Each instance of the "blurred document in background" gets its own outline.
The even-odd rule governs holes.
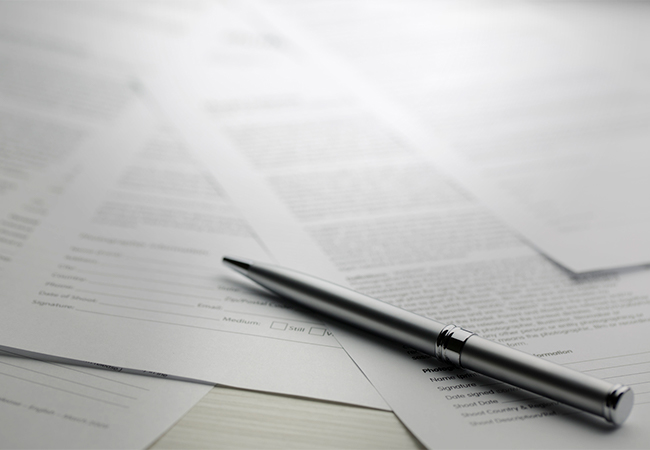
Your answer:
[[[643,2],[479,2],[471,1],[449,2],[335,2],[270,1],[316,41],[343,60],[375,88],[399,105],[448,151],[440,155],[441,146],[434,146],[437,164],[452,174],[470,194],[483,203],[540,251],[573,272],[578,273],[650,264],[650,151],[650,4]]]

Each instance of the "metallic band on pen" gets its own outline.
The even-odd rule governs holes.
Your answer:
[[[468,338],[474,334],[464,329],[451,324],[444,327],[438,336],[435,348],[435,355],[439,360],[446,361],[456,366],[461,367],[460,360],[461,352],[464,345]]]

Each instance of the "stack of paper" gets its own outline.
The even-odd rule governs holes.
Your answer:
[[[9,179],[2,249],[3,314],[0,320],[0,344],[7,348],[190,379],[390,409],[428,447],[643,447],[649,436],[644,424],[650,416],[650,273],[637,265],[650,263],[645,204],[649,105],[642,64],[589,38],[612,12],[608,6],[579,7],[526,3],[335,3],[285,1],[242,5],[198,3],[136,8],[98,2],[69,10],[65,4],[4,5],[15,16],[56,17],[72,25],[68,31],[13,20],[13,36],[57,36],[56,45],[31,47],[14,37],[7,46],[2,109],[13,122],[2,131],[41,160]],[[598,419],[490,379],[450,367],[402,346],[376,341],[294,309],[220,268],[224,253],[277,262],[337,282],[437,320],[460,325],[486,337],[567,366],[634,387],[637,402],[628,423],[616,431]],[[116,39],[79,39],[79,26],[103,30]],[[615,11],[614,22],[648,13],[642,8]],[[58,149],[47,159],[37,151],[45,140]],[[632,266],[634,270],[576,274]],[[26,125],[39,132],[22,133]]]

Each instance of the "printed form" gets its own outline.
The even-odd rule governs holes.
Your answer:
[[[190,145],[205,161],[279,263],[342,284],[434,319],[462,326],[490,339],[608,380],[632,386],[637,396],[632,416],[624,426],[614,430],[605,421],[479,375],[452,368],[416,351],[370,337],[336,324],[329,327],[407,427],[428,447],[534,448],[539,447],[587,448],[645,447],[649,437],[646,424],[650,416],[650,272],[645,270],[575,276],[538,253],[503,224],[436,163],[429,148],[420,148],[421,138],[407,135],[402,124],[394,126],[383,112],[370,107],[381,102],[357,96],[337,75],[330,77],[316,55],[305,51],[306,46],[272,25],[276,18],[267,14],[268,22],[258,21],[258,41],[257,54],[248,53],[241,66],[257,64],[256,78],[218,64],[215,51],[186,56],[175,72],[152,83],[154,91]],[[238,89],[222,90],[216,80],[239,80]],[[218,155],[212,151],[217,142],[225,147]],[[248,257],[242,248],[233,255]]]
[[[221,280],[221,241],[235,243],[261,258],[269,258],[245,222],[229,202],[216,181],[201,166],[167,123],[135,94],[132,73],[156,68],[153,62],[142,57],[149,41],[165,49],[206,10],[197,1],[185,9],[185,2],[131,6],[129,2],[96,2],[72,5],[65,2],[7,2],[0,5],[3,32],[0,38],[0,103],[2,150],[0,157],[0,198],[3,207],[0,228],[0,283],[3,287],[3,322],[15,317],[18,334],[3,325],[0,342],[7,353],[0,354],[0,416],[4,425],[0,443],[11,448],[55,446],[69,448],[144,447],[151,444],[209,390],[211,385],[170,380],[174,367],[148,367],[146,358],[112,359],[101,353],[127,354],[133,349],[151,359],[173,359],[182,366],[181,353],[195,358],[194,347],[203,347],[203,335],[197,339],[197,329],[215,339],[228,336],[219,346],[229,349],[220,355],[214,345],[204,347],[197,364],[207,361],[219,370],[209,374],[179,372],[187,378],[201,378],[242,387],[386,408],[385,404],[322,323],[257,295],[239,295],[240,286]],[[20,357],[32,344],[19,338],[21,334],[54,344],[36,353],[48,353],[46,362]],[[29,318],[12,316],[10,302],[22,303]],[[148,333],[155,345],[141,339],[143,322],[158,328]],[[53,361],[52,354],[77,359],[74,366]],[[128,53],[113,36],[135,42]],[[80,360],[93,362],[109,371],[78,366]],[[93,336],[98,329],[108,336],[120,335],[120,342]],[[129,370],[159,377],[125,374]],[[165,346],[165,334],[176,348]]]
[[[143,117],[130,116],[93,146],[97,151],[92,165],[84,168],[43,223],[27,240],[2,279],[7,299],[1,340],[4,346],[51,355],[241,387],[378,407],[385,407],[381,399],[323,323],[283,305],[270,296],[252,292],[226,277],[220,261],[222,254],[242,250],[261,259],[270,259],[254,233],[229,201],[217,182],[189,152],[179,137],[167,127],[162,127],[142,110]]]
[[[0,200],[3,206],[0,226],[0,278],[5,278],[7,268],[21,263],[23,247],[43,222],[84,165],[92,161],[95,156],[89,142],[113,131],[112,127],[122,108],[133,100],[134,95],[107,70],[97,77],[97,69],[82,58],[71,58],[64,45],[57,48],[54,42],[28,30],[19,30],[19,24],[27,25],[15,16],[23,5],[13,1],[1,4],[2,35],[0,39],[0,143]],[[4,448],[144,448],[156,440],[211,389],[211,385],[168,380],[146,376],[140,376],[21,357],[9,350],[0,352],[0,445]],[[3,293],[3,306],[8,299]]]
[[[129,448],[147,448],[211,389],[211,385],[123,373],[117,371],[66,364],[45,360],[30,359],[15,354],[11,351],[0,351],[0,377],[2,384],[0,391],[0,420],[2,424],[0,443],[3,448],[78,448],[82,449]]]
[[[139,376],[22,357],[10,350],[0,352],[0,421],[3,425],[0,434],[0,446],[7,448],[143,448],[149,445],[171,426],[211,389],[211,385],[168,380],[146,376]],[[34,260],[25,255],[24,248],[62,198],[82,167],[94,158],[93,147],[84,148],[84,143],[107,137],[100,130],[110,135],[115,131],[110,120],[105,123],[78,120],[73,115],[50,114],[43,109],[36,113],[26,108],[24,102],[4,102],[3,106],[7,112],[2,123],[4,150],[1,167],[5,189],[2,194],[2,219],[0,225],[0,284],[8,284],[11,270],[19,266],[26,273]],[[9,298],[3,290],[3,309]],[[35,258],[48,258],[44,251]],[[45,144],[50,153],[42,151]],[[68,221],[58,225],[69,226]]]

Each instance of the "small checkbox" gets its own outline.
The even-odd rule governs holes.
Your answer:
[[[315,327],[311,327],[309,334],[312,335],[324,336],[326,332],[326,330],[325,328]]]
[[[288,324],[283,322],[277,322],[273,321],[271,325],[271,329],[279,330],[283,330],[283,331],[287,329]]]

